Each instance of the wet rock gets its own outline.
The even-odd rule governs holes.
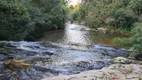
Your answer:
[[[10,80],[11,79],[12,71],[6,68],[4,64],[4,62],[0,62],[0,80]]]
[[[8,75],[4,74],[0,74],[0,80],[9,80]]]
[[[31,66],[31,64],[25,63],[21,61],[11,60],[7,60],[9,61],[5,61],[4,64],[8,69],[15,70],[26,69]]]
[[[141,60],[142,62],[142,54],[139,54],[135,56],[136,61],[137,60]]]
[[[14,57],[18,56],[22,58],[27,58],[28,55],[28,57],[36,55],[38,53],[35,52],[23,50],[14,48],[0,48],[0,55],[2,55],[3,55],[3,60],[10,59],[14,58]],[[1,57],[2,57],[2,56],[1,56]]]
[[[3,61],[7,59],[7,56],[3,55],[4,54],[0,54],[0,61]]]
[[[2,48],[0,48],[0,55],[2,55],[2,58],[0,57],[4,62],[6,70],[4,68],[2,73],[6,71],[7,69],[11,71],[15,71],[23,80],[39,80],[44,77],[52,76],[56,76],[64,74],[68,75],[75,74],[85,71],[95,69],[101,69],[106,66],[111,65],[107,63],[111,63],[108,61],[104,62],[106,61],[103,60],[108,59],[112,58],[109,56],[114,56],[112,57],[119,56],[123,56],[124,54],[122,49],[119,49],[111,47],[99,45],[99,46],[100,47],[96,46],[91,49],[89,49],[90,45],[76,44],[69,44],[51,43],[44,44],[43,42],[43,46],[40,42],[10,42],[10,45],[13,45],[11,46]],[[4,75],[5,76],[11,74],[11,78],[13,75],[10,73],[9,72]],[[99,54],[104,51],[106,55]],[[20,72],[22,72],[25,74],[20,75]],[[72,62],[72,61],[76,63],[70,63],[70,61]],[[15,47],[11,47],[16,45],[16,49]],[[102,61],[97,61],[101,59],[102,59]],[[85,75],[83,78],[87,78]],[[54,63],[54,62],[58,64],[57,65],[55,64]],[[66,62],[68,63],[64,63],[64,61]],[[4,80],[8,80],[10,79],[6,79]],[[23,77],[27,76],[26,77],[26,78]],[[92,77],[88,78],[91,79],[91,78]],[[97,77],[94,78],[97,79]],[[66,65],[61,65],[64,64]]]
[[[48,68],[46,68],[39,66],[32,66],[33,68],[39,71],[45,72],[49,72],[55,74],[59,74],[60,71]]]
[[[105,57],[105,55],[110,56],[114,58],[115,57],[126,56],[127,53],[128,55],[128,51],[127,50],[122,48],[123,49],[119,48],[121,49],[117,48],[111,46],[101,45],[93,45],[89,47],[89,51],[95,52],[99,52],[103,54]]]
[[[34,57],[29,57],[25,59],[21,60],[28,63],[32,63],[40,61],[47,62],[51,62],[53,60],[48,56],[42,56],[44,57],[38,56],[32,56]]]
[[[50,56],[54,54],[55,53],[47,52],[42,53],[45,54],[50,55]]]
[[[142,62],[142,53],[134,51],[133,49],[129,49],[128,58],[132,59],[141,60]]]
[[[45,42],[40,42],[40,45],[47,47],[58,48],[60,48],[60,44],[48,42],[44,41]]]
[[[11,44],[11,42],[4,41],[0,41],[0,48],[12,47],[16,47],[16,46]]]
[[[115,63],[128,64],[142,64],[142,62],[137,60],[125,58],[123,57],[116,57],[118,58],[114,58],[111,60],[114,64]]]
[[[39,49],[41,47],[37,46],[25,46],[25,47],[33,49]]]

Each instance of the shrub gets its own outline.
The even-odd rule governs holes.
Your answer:
[[[142,23],[135,23],[134,26],[135,26],[133,30],[132,31],[132,37],[129,38],[129,41],[130,39],[132,43],[132,47],[136,50],[141,52],[142,50]]]
[[[5,40],[23,40],[30,30],[31,28],[27,26],[27,22],[28,23],[30,19],[30,15],[28,14],[27,9],[18,1],[20,0],[0,0],[0,25],[1,23],[0,28],[0,39]]]
[[[126,46],[126,45],[130,46],[135,50],[141,52],[142,52],[142,23],[136,23],[135,22],[134,27],[132,30],[132,36],[128,38],[118,38],[114,39],[114,44],[121,46]]]
[[[131,43],[129,39],[127,38],[115,38],[113,41],[114,44],[121,47],[127,46],[131,46]]]
[[[28,26],[34,27],[33,29],[26,38],[28,40],[33,40],[37,39],[43,35],[45,31],[56,29],[59,29],[64,28],[64,10],[63,12],[64,8],[63,10],[64,7],[62,6],[63,4],[61,0],[21,0],[21,3],[27,8],[29,13],[31,16],[31,21]]]

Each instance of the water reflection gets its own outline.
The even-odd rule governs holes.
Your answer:
[[[87,28],[84,26],[82,26],[74,24],[67,24],[66,27],[64,34],[64,42],[70,43],[74,43],[87,44],[91,44],[90,37],[89,39],[90,35],[89,37],[90,32],[88,31],[81,31],[81,28]]]
[[[60,43],[68,43],[66,44],[70,43],[75,44],[77,43],[82,44],[102,44],[113,45],[113,39],[118,37],[122,37],[121,36],[114,34],[107,34],[99,32],[92,31],[86,30],[86,31],[83,29],[88,29],[90,28],[82,25],[72,24],[67,23],[66,26],[65,30],[60,30],[50,31],[45,34],[45,36],[40,40],[44,41],[48,41]]]

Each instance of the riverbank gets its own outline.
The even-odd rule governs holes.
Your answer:
[[[142,65],[138,64],[114,64],[110,66],[102,69],[103,70],[94,70],[83,72],[79,74],[67,76],[61,76],[49,78],[41,79],[44,80],[142,80]]]
[[[108,67],[104,67],[103,69],[99,70],[93,70],[82,72],[78,74],[72,75],[67,76],[63,75],[55,77],[47,78],[41,80],[142,80],[142,61],[134,60],[121,57],[118,57],[110,60],[114,63],[116,64],[113,64]]]

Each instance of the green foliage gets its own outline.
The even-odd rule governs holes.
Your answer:
[[[132,36],[128,38],[116,38],[114,41],[115,44],[120,46],[124,46],[129,45],[127,46],[132,46],[133,49],[137,51],[142,52],[142,23],[135,23],[134,25],[134,29],[132,29]]]
[[[34,29],[31,33],[30,31],[29,35],[25,38],[29,40],[34,40],[41,36],[46,31],[54,29],[59,29],[64,28],[64,14],[66,14],[65,12],[65,8],[63,0],[21,0],[21,3],[27,8],[29,13],[30,13],[31,17],[31,21],[29,25],[29,26],[34,27]]]
[[[142,20],[140,17],[141,12],[142,13],[141,9],[142,11],[142,6],[140,5],[142,2],[142,0],[83,0],[82,5],[81,3],[80,11],[79,9],[80,14],[78,19],[82,20],[87,23],[85,24],[93,27],[98,27],[111,26],[116,28],[120,28],[124,29],[131,28],[133,24],[139,20],[139,18]]]
[[[111,27],[115,29],[117,33],[118,32],[123,33],[130,33],[132,29],[132,36],[129,38],[120,39],[120,38],[115,39],[114,42],[116,45],[123,46],[132,46],[135,50],[140,51],[142,51],[142,4],[142,0],[82,0],[82,2],[80,6],[78,18],[79,20],[77,21],[82,21],[86,23],[86,25],[88,25],[94,27]]]
[[[129,39],[127,38],[115,38],[113,41],[114,44],[121,47],[131,46],[131,43]]]
[[[32,40],[36,39],[42,35],[45,31],[53,29],[59,29],[64,28],[65,16],[66,12],[64,0],[0,0],[0,25],[0,39],[3,40],[24,40],[25,38],[28,39],[32,39]]]
[[[79,14],[78,11],[75,10],[71,10],[68,14],[68,19],[71,20],[77,21],[78,19]]]
[[[116,32],[119,34],[120,33],[124,35],[127,35],[127,37],[130,33],[131,35],[131,29],[127,28],[128,29],[118,28],[120,29],[116,29]]]
[[[142,23],[135,23],[134,26],[135,26],[133,30],[132,31],[132,37],[128,38],[132,41],[132,47],[136,50],[142,52]]]
[[[27,9],[18,1],[20,0],[0,0],[0,25],[1,23],[0,28],[0,39],[13,40],[22,40],[27,35],[31,28],[28,27],[27,24],[28,23],[30,19],[30,15],[28,14]]]

